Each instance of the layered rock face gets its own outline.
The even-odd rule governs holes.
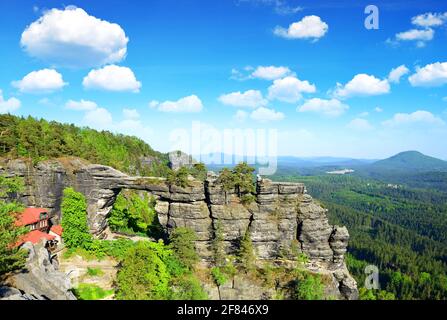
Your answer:
[[[58,271],[58,266],[57,262],[52,260],[50,255],[43,242],[33,246],[31,242],[23,244],[23,248],[29,252],[25,267],[25,271],[19,272],[9,277],[5,283],[10,287],[3,287],[3,298],[10,300],[76,300],[76,298],[70,290],[72,288],[70,279],[67,275]]]
[[[100,237],[104,237],[107,226],[107,217],[119,192],[123,189],[133,189],[147,191],[157,198],[156,209],[160,221],[168,233],[176,227],[187,227],[195,231],[197,235],[196,247],[200,256],[206,261],[212,259],[211,244],[218,226],[222,231],[226,250],[230,254],[234,254],[240,239],[248,232],[250,236],[258,258],[264,260],[288,259],[302,252],[309,258],[308,269],[328,274],[333,278],[335,291],[343,298],[356,299],[358,294],[355,282],[347,270],[344,261],[349,235],[346,227],[330,226],[325,210],[320,206],[306,193],[305,186],[299,183],[278,183],[259,177],[256,186],[256,200],[250,204],[243,204],[234,191],[225,191],[214,173],[209,173],[205,182],[190,180],[188,187],[184,188],[167,184],[162,178],[130,177],[110,167],[87,164],[78,159],[45,161],[34,166],[21,160],[4,162],[0,166],[0,173],[24,177],[27,185],[26,191],[20,198],[26,205],[50,208],[57,219],[60,212],[60,197],[64,188],[70,186],[85,195],[88,203],[88,219],[91,232]]]

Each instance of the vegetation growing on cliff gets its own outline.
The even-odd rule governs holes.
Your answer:
[[[8,115],[0,115],[0,132],[2,136],[0,143],[0,156],[15,158],[19,157],[30,158],[36,161],[60,157],[73,156],[85,159],[91,162],[111,166],[126,173],[148,176],[166,176],[168,171],[168,156],[155,151],[147,144],[139,138],[104,131],[100,132],[89,128],[81,128],[68,124],[63,124],[52,121],[40,120],[30,117],[25,118]],[[144,162],[142,158],[148,159],[150,164]]]
[[[186,268],[189,270],[193,270],[195,265],[199,261],[199,257],[196,251],[195,244],[197,237],[195,233],[190,229],[183,227],[179,227],[173,230],[169,238],[169,246],[182,264]]]
[[[22,188],[23,184],[20,179],[11,179],[0,176],[0,255],[0,276],[11,271],[21,268],[24,264],[26,256],[26,252],[18,248],[13,246],[26,231],[26,228],[17,227],[15,224],[17,213],[22,211],[23,207],[15,202],[7,202],[1,199],[7,195],[10,195],[18,191]]]
[[[244,236],[240,241],[238,255],[238,259],[243,269],[247,273],[252,273],[256,271],[256,257],[249,231],[247,231]]]
[[[198,281],[194,276],[189,269],[185,267],[185,261],[180,261],[179,257],[175,255],[174,251],[165,245],[161,241],[157,243],[147,242],[139,242],[134,247],[129,250],[122,261],[122,266],[117,275],[117,298],[121,300],[156,300],[179,299],[192,299],[197,300],[206,299],[206,295],[201,288]]]
[[[297,278],[297,282],[295,290],[295,298],[298,300],[322,300],[324,297],[324,284],[322,283],[321,276],[317,274],[312,274],[308,272],[301,272]]]
[[[89,231],[89,228],[87,224],[87,209],[86,200],[83,194],[75,191],[73,188],[66,188],[63,193],[63,197],[61,207],[63,234],[63,238],[65,245],[69,248],[89,248],[93,240],[92,236]]]
[[[231,170],[227,168],[222,169],[219,174],[218,182],[222,184],[224,191],[235,191],[237,195],[241,198],[241,202],[247,205],[251,203],[256,200],[255,193],[256,192],[253,173],[255,172],[255,168],[251,167],[246,163],[242,162],[237,165]]]

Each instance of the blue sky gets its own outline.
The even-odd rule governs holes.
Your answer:
[[[16,0],[0,2],[0,11],[5,13],[0,21],[0,112],[27,115],[140,136],[157,150],[166,151],[179,147],[191,153],[192,127],[198,123],[205,129],[202,134],[203,143],[218,148],[219,143],[209,139],[209,132],[223,134],[225,130],[238,129],[278,131],[277,150],[278,155],[383,158],[404,150],[417,150],[447,160],[447,54],[447,4],[443,1],[374,1],[379,10],[379,30],[369,30],[364,27],[366,1],[328,1],[240,0],[210,1],[201,0],[117,1],[34,1]],[[190,133],[187,142],[169,140],[179,132]]]

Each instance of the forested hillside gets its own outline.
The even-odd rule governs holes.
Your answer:
[[[23,118],[10,115],[0,115],[0,156],[14,158],[22,157],[32,159],[36,162],[50,158],[73,156],[79,157],[95,163],[111,166],[119,170],[132,174],[163,176],[167,175],[168,155],[154,151],[147,143],[138,138],[104,131],[100,132],[89,128],[80,128],[70,124],[63,124],[53,121],[39,120],[31,117]]]
[[[359,287],[363,286],[365,276],[364,269],[367,264],[374,264],[379,268],[381,289],[391,292],[399,299],[447,299],[447,194],[427,184],[418,189],[392,185],[370,179],[364,179],[353,176],[289,176],[274,177],[279,180],[299,181],[305,183],[310,194],[321,201],[329,210],[328,214],[332,224],[347,225],[351,236],[349,246],[348,266],[359,283]]]

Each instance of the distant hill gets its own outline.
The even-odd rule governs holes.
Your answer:
[[[417,151],[406,151],[408,152],[403,152],[389,158],[382,160],[376,162],[368,166],[368,170],[375,170],[398,171],[412,171],[416,173],[423,172],[432,172],[436,171],[445,172],[447,171],[447,162],[436,158],[425,155]]]

